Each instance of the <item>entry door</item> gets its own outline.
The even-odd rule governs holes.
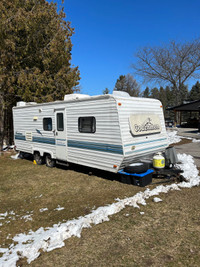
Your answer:
[[[56,158],[62,160],[66,160],[67,158],[66,134],[66,125],[65,114],[64,109],[58,109],[60,110],[55,110],[55,133],[56,151]]]

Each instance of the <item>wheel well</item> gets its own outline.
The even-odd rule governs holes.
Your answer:
[[[44,152],[43,156],[46,157],[47,155],[51,157],[51,154],[46,152]]]

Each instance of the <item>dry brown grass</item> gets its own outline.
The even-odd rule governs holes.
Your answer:
[[[84,230],[81,238],[72,238],[64,243],[66,247],[44,254],[30,265],[36,267],[45,265],[48,266],[175,266],[199,266],[200,260],[200,253],[199,249],[200,241],[200,227],[199,204],[200,199],[199,188],[193,188],[188,190],[186,189],[179,192],[172,192],[167,195],[162,195],[163,202],[159,203],[154,203],[150,199],[147,205],[139,210],[129,207],[112,217],[110,221],[93,227],[89,229]],[[140,215],[140,211],[144,211],[144,215]]]
[[[118,176],[108,173],[96,171],[92,176],[87,174],[92,170],[77,166],[70,169],[62,168],[47,168],[45,165],[41,166],[34,165],[32,161],[24,160],[12,160],[9,155],[0,156],[0,171],[1,175],[0,182],[0,213],[15,211],[16,216],[12,216],[15,220],[10,219],[2,220],[3,226],[1,226],[0,244],[7,246],[10,242],[12,237],[18,233],[22,232],[26,232],[31,229],[34,231],[41,227],[49,227],[56,223],[66,221],[89,213],[93,208],[113,203],[115,198],[122,198],[133,195],[142,189],[140,188],[120,183],[116,180]],[[21,217],[30,213],[31,211],[33,220],[25,222]],[[53,210],[59,205],[64,207],[64,210],[58,211]],[[40,212],[40,208],[48,208],[48,211]],[[6,238],[10,233],[10,238]]]
[[[82,238],[72,238],[66,241],[65,247],[43,254],[30,265],[33,266],[199,266],[200,258],[199,248],[200,244],[200,224],[199,207],[200,197],[199,188],[192,188],[161,195],[163,202],[154,204],[150,199],[147,206],[142,206],[140,210],[128,207],[119,213],[111,217],[110,221],[82,231]],[[10,244],[12,237],[18,233],[27,232],[31,229],[36,230],[40,227],[45,227],[89,213],[93,208],[113,203],[115,198],[122,198],[132,196],[143,188],[122,184],[115,180],[116,175],[97,171],[92,176],[88,175],[89,169],[76,166],[70,169],[62,168],[49,169],[45,166],[39,166],[33,165],[32,161],[24,160],[13,160],[5,155],[0,158],[0,213],[13,210],[19,217],[14,216],[16,220],[10,220],[10,224],[5,222],[10,219],[0,221],[4,224],[0,227],[0,247],[6,247]],[[32,221],[25,222],[21,217],[33,211]],[[26,261],[23,259],[18,262],[18,266],[27,266]],[[60,211],[53,210],[59,205],[66,208]],[[38,210],[45,207],[49,209],[42,213]],[[140,215],[140,211],[144,211],[144,215]]]

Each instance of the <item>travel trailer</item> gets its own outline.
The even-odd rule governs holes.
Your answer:
[[[35,161],[39,164],[46,162],[47,167],[53,167],[56,163],[74,163],[116,173],[140,159],[143,159],[155,153],[163,151],[168,147],[168,140],[165,127],[162,105],[159,100],[147,98],[130,97],[126,92],[114,91],[113,94],[93,96],[78,94],[65,95],[64,100],[47,103],[22,102],[18,102],[16,107],[13,108],[14,128],[14,138],[17,151],[33,154]]]

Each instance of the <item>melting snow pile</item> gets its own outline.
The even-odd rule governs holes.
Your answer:
[[[168,138],[169,142],[169,144],[176,143],[180,142],[181,141],[181,137],[177,135],[177,131],[167,131]]]
[[[0,259],[0,266],[5,267],[14,266],[20,257],[26,257],[28,262],[29,263],[36,259],[40,254],[41,249],[48,252],[64,246],[64,240],[65,240],[73,236],[80,237],[83,228],[88,228],[93,225],[101,223],[105,221],[109,221],[109,216],[110,216],[119,212],[127,206],[130,206],[139,208],[139,204],[146,205],[146,200],[161,193],[166,193],[172,190],[180,190],[180,188],[190,188],[193,186],[198,186],[200,183],[200,176],[198,176],[198,171],[194,163],[192,156],[184,154],[178,154],[178,158],[181,164],[177,165],[184,171],[183,175],[186,179],[188,181],[177,184],[165,185],[160,185],[151,190],[147,188],[144,192],[140,192],[131,197],[120,200],[110,205],[98,208],[85,216],[62,223],[56,224],[46,229],[41,227],[35,232],[31,231],[27,234],[18,234],[13,239],[13,244],[8,248],[0,248],[0,253],[4,254]]]
[[[200,139],[193,139],[192,142],[196,143],[200,142]]]

